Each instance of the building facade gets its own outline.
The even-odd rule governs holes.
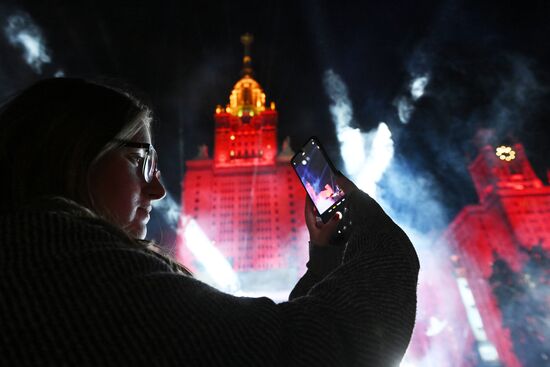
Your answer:
[[[238,274],[242,289],[249,291],[268,286],[276,277],[289,288],[304,268],[307,254],[307,234],[304,221],[304,210],[305,192],[289,162],[293,154],[287,138],[279,152],[277,134],[278,114],[274,102],[268,103],[263,89],[253,77],[249,52],[251,37],[247,35],[242,38],[245,48],[242,77],[234,86],[229,96],[229,102],[225,107],[216,106],[214,117],[214,143],[213,156],[209,157],[207,148],[203,147],[197,158],[186,162],[186,170],[182,185],[182,213],[177,244],[179,259],[196,271],[208,271],[189,247],[183,234],[190,221],[194,221],[204,233],[210,242],[229,263],[234,272]]]
[[[462,336],[471,343],[477,357],[468,364],[456,364],[457,366],[470,365],[518,367],[550,365],[550,354],[547,347],[550,343],[548,328],[544,326],[550,317],[550,295],[549,268],[544,269],[550,250],[550,186],[546,185],[536,176],[521,144],[510,146],[484,146],[475,160],[470,164],[469,169],[479,200],[479,204],[467,206],[460,211],[437,244],[435,248],[450,248],[453,274],[463,306],[462,312],[467,316],[455,319],[469,322],[466,329],[459,321],[451,326],[455,333]]]

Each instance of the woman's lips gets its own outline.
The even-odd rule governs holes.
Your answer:
[[[146,207],[138,207],[137,211],[138,216],[143,217],[144,220],[148,221],[150,217],[150,213],[152,209],[151,205]]]

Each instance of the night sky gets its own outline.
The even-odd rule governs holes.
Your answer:
[[[324,81],[327,71],[332,70],[345,83],[353,109],[353,124],[365,132],[375,128],[381,120],[387,123],[392,133],[395,146],[394,168],[406,173],[412,185],[420,178],[433,199],[443,204],[450,220],[463,205],[477,200],[467,168],[476,151],[473,138],[479,129],[494,129],[495,143],[521,141],[539,176],[546,182],[546,171],[550,166],[549,130],[550,102],[550,1],[365,1],[360,3],[356,1],[162,1],[152,2],[78,1],[3,1],[0,5],[0,98],[5,98],[35,80],[62,72],[67,76],[114,78],[129,84],[148,97],[156,112],[155,141],[165,182],[172,196],[179,198],[185,160],[195,156],[198,144],[213,145],[213,114],[217,104],[226,105],[233,84],[239,79],[243,49],[239,39],[245,31],[253,34],[252,58],[255,77],[263,87],[269,101],[276,101],[279,114],[279,141],[290,135],[295,150],[312,134],[318,135],[337,164],[342,165]],[[40,31],[50,60],[37,68],[25,62],[21,46],[10,42],[6,30],[14,14]],[[414,77],[429,75],[424,95],[412,103],[413,110],[405,124],[400,119],[397,107],[400,100],[410,98],[410,85]],[[416,198],[387,191],[387,196],[409,210],[418,206]]]

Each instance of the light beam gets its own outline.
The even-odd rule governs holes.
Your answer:
[[[212,282],[207,279],[201,279],[201,280],[214,286],[223,292],[234,293],[240,289],[240,284],[236,274],[227,260],[215,246],[213,242],[207,236],[195,220],[188,218],[181,218],[186,222],[182,227],[184,237],[186,245],[195,257],[203,266],[208,276],[211,278]]]

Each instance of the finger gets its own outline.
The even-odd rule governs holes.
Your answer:
[[[315,226],[316,218],[314,205],[312,201],[308,195],[306,195],[305,210],[305,220],[307,225],[310,226]]]
[[[315,226],[320,229],[323,228],[324,224],[321,218],[317,216],[315,218]]]
[[[341,213],[338,212],[326,223],[319,222],[317,226],[310,230],[310,240],[317,245],[322,246],[326,246],[330,245],[331,239],[336,231],[338,223],[339,223],[342,217]]]

